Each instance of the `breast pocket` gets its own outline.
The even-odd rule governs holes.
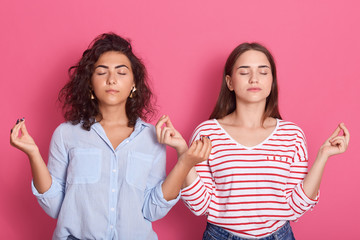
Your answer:
[[[292,158],[286,156],[278,155],[269,155],[268,157],[267,155],[267,160],[270,161],[280,162],[288,164],[291,164],[293,160]]]
[[[136,152],[129,152],[129,156],[127,160],[126,179],[126,180],[129,184],[134,186],[141,190],[145,190],[148,177],[149,176],[152,165],[152,160],[153,156],[149,154],[147,154]]]
[[[100,178],[101,172],[101,165],[102,153],[100,149],[92,148],[75,148],[70,151],[69,156],[69,164],[67,172],[67,182],[70,184],[75,184],[94,183],[98,182]]]

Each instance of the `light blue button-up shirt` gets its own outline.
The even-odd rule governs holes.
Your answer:
[[[40,204],[47,214],[58,219],[53,239],[66,239],[70,235],[80,239],[132,239],[136,240],[147,239],[157,239],[157,234],[153,231],[151,222],[164,217],[171,208],[175,205],[179,198],[167,202],[163,196],[161,185],[166,175],[166,154],[165,147],[157,142],[154,126],[138,119],[131,135],[126,139],[114,150],[102,127],[99,123],[95,123],[89,132],[81,128],[81,124],[73,125],[69,123],[62,123],[54,132],[50,146],[48,168],[52,177],[52,184],[49,190],[43,194],[39,194],[32,184],[32,189]]]

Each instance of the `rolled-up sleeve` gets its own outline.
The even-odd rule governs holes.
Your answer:
[[[48,168],[51,175],[52,182],[51,186],[45,193],[41,194],[39,193],[32,182],[32,193],[36,196],[38,201],[40,205],[43,209],[49,216],[53,218],[57,218],[64,198],[65,187],[66,171],[68,163],[67,156],[64,145],[61,133],[62,125],[60,125],[54,132],[51,140],[49,152]]]
[[[180,192],[176,199],[168,201],[164,198],[162,190],[162,184],[166,176],[166,153],[165,146],[161,145],[158,150],[156,155],[156,159],[153,164],[149,178],[147,184],[145,192],[145,197],[142,211],[145,218],[150,221],[155,221],[165,216],[170,210],[178,201],[180,197]]]

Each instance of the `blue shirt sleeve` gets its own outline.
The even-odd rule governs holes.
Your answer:
[[[32,189],[33,193],[37,198],[40,205],[47,214],[53,218],[57,218],[64,198],[65,187],[66,171],[68,163],[67,155],[61,133],[62,125],[60,125],[54,132],[51,140],[49,152],[48,167],[49,171],[51,175],[52,181],[51,187],[45,193],[41,194],[39,193],[32,182]]]
[[[177,198],[169,201],[165,200],[163,195],[162,188],[162,184],[166,176],[166,150],[164,145],[160,145],[158,153],[152,167],[150,176],[149,176],[145,192],[145,198],[143,208],[143,212],[144,218],[150,221],[155,221],[164,217],[175,204],[176,204],[180,197],[180,192]]]

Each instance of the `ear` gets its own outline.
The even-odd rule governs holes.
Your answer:
[[[225,78],[227,85],[227,86],[230,91],[234,91],[234,88],[233,88],[231,76],[227,75],[226,74]]]

